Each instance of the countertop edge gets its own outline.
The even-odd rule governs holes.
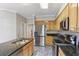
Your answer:
[[[14,51],[11,53],[7,55],[10,56],[16,52],[21,49],[26,45],[32,41],[34,39],[30,39],[30,41],[24,44],[20,47],[18,48]]]

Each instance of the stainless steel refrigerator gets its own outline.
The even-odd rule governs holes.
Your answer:
[[[35,34],[36,32],[35,37],[35,45],[38,46],[45,46],[45,40],[46,30],[46,26],[44,25],[36,25],[35,28]]]

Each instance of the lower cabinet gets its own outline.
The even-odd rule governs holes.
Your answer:
[[[65,56],[64,52],[60,49],[62,48],[59,48],[58,55],[59,56]]]
[[[30,57],[33,53],[33,43],[32,41],[29,45],[29,55]]]
[[[53,45],[53,37],[51,36],[46,36],[46,44],[47,46],[52,45]]]
[[[33,53],[33,42],[28,43],[26,46],[23,47],[23,56],[31,56]]]
[[[10,56],[31,56],[33,53],[33,44],[34,46],[33,40],[27,44],[22,48],[17,51],[13,54]]]
[[[28,56],[29,55],[29,51],[28,53],[29,49],[28,47],[30,46],[28,44],[24,46],[23,49],[23,56]]]

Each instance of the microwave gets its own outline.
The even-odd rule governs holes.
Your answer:
[[[63,30],[69,30],[69,17],[65,18],[60,22],[60,29]]]

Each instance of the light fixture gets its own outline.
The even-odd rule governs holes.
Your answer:
[[[32,5],[30,3],[20,3],[25,6]]]
[[[40,3],[40,7],[43,9],[48,9],[48,3]]]

